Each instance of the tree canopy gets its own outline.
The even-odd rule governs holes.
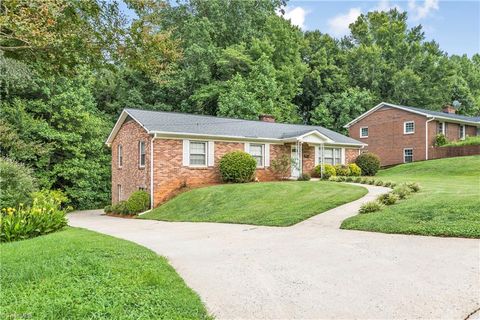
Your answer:
[[[39,187],[65,190],[73,206],[80,208],[99,207],[110,200],[110,153],[104,142],[118,115],[126,107],[255,119],[263,113],[273,114],[279,122],[318,124],[344,133],[343,125],[380,102],[384,101],[435,110],[456,100],[460,103],[459,113],[477,116],[480,112],[480,55],[468,56],[447,55],[435,41],[426,41],[421,24],[409,29],[406,13],[395,10],[369,12],[360,16],[350,27],[350,34],[338,40],[320,30],[303,31],[282,17],[283,0],[244,1],[240,0],[190,0],[174,3],[158,0],[124,0],[126,4],[136,15],[125,16],[117,1],[95,0],[3,0],[0,5],[0,82],[1,106],[0,133],[1,155],[23,163],[33,169]]]

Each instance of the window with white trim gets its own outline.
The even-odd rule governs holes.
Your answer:
[[[146,154],[145,151],[145,142],[143,141],[139,141],[138,147],[139,153],[139,167],[143,168],[144,167],[145,167]]]
[[[437,134],[444,134],[444,123],[442,122],[438,122],[437,129]]]
[[[414,121],[407,121],[405,122],[404,123],[404,134],[413,134],[415,131],[415,125]]]
[[[459,130],[459,138],[462,140],[466,139],[465,138],[465,125],[460,125]]]
[[[342,154],[341,148],[334,148],[324,147],[323,161],[325,161],[323,163],[327,164],[336,165],[342,164],[342,159],[341,152]],[[317,147],[319,148],[319,156],[318,163],[322,163],[322,149],[321,147]]]
[[[407,148],[405,149],[404,150],[404,163],[414,162],[413,161],[413,149],[411,148]]]
[[[367,138],[368,136],[369,130],[368,132],[368,127],[361,127],[360,130],[360,138]]]
[[[121,144],[120,143],[117,147],[117,154],[118,166],[120,169],[123,165],[123,148]]]
[[[250,144],[249,149],[249,153],[253,156],[256,161],[257,165],[257,167],[263,167],[264,165],[264,155],[265,145],[263,144]]]
[[[207,166],[207,142],[205,141],[190,141],[189,146],[189,165],[192,166]]]
[[[121,184],[117,184],[117,195],[118,201],[121,201],[122,199],[122,186]]]

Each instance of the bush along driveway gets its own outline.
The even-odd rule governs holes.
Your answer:
[[[87,228],[136,242],[166,257],[190,287],[200,294],[210,313],[220,319],[231,318],[325,318],[334,319],[357,318],[448,318],[463,319],[478,307],[478,297],[475,293],[480,291],[478,280],[479,241],[474,239],[423,237],[343,230],[339,229],[342,220],[356,214],[363,203],[373,200],[390,189],[373,186],[366,186],[371,192],[362,198],[330,210],[287,228],[215,223],[170,222],[136,219],[121,219],[101,215],[100,211],[79,212],[69,216],[70,225]]]

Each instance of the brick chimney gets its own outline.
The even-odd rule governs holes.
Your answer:
[[[273,115],[267,114],[262,114],[260,115],[259,116],[259,120],[261,121],[274,123],[275,121],[275,117]]]
[[[454,114],[456,113],[456,109],[453,106],[449,105],[445,105],[442,110],[442,112],[450,114]]]

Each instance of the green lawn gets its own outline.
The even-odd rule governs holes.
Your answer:
[[[127,241],[76,228],[67,228],[66,230],[32,239],[0,245],[1,294],[0,305],[0,319],[203,319],[209,317],[198,295],[188,288],[184,282],[164,258],[145,248]]]
[[[471,156],[427,161],[401,165],[380,171],[376,178],[383,181],[406,182],[419,182],[423,189],[418,194],[414,194],[408,199],[386,208],[376,213],[358,215],[345,220],[341,228],[393,233],[480,238],[480,156]]]
[[[367,193],[366,188],[324,181],[294,181],[289,182],[276,182],[237,184],[227,184],[196,189],[181,194],[164,204],[148,213],[139,218],[172,221],[216,222],[276,226],[288,226],[297,223],[310,217],[359,198]]]

